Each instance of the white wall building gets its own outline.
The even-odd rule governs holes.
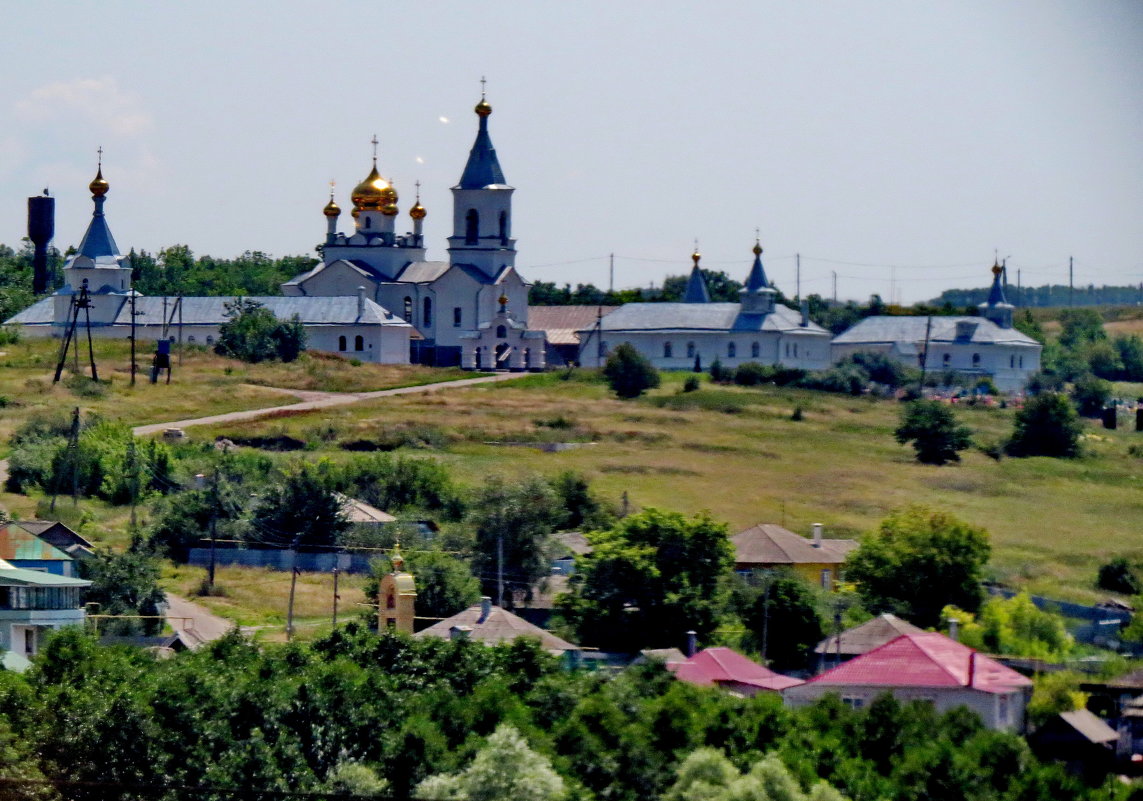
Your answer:
[[[418,197],[410,212],[412,232],[396,233],[398,191],[378,172],[375,153],[372,171],[352,192],[354,230],[348,234],[336,231],[341,209],[332,198],[325,208],[327,231],[321,264],[281,285],[284,295],[310,297],[353,295],[363,285],[369,298],[417,328],[421,338],[413,344],[413,360],[421,363],[485,368],[544,369],[544,332],[528,330],[528,285],[515,270],[516,247],[512,232],[512,187],[507,185],[487,128],[492,107],[482,98],[475,108],[479,121],[478,133],[459,183],[453,187],[453,233],[448,239],[448,262],[425,261],[423,221],[427,214]]]
[[[69,258],[63,269],[65,284],[54,295],[44,298],[5,322],[19,324],[26,335],[63,337],[74,322],[77,336],[85,336],[89,319],[92,336],[102,338],[130,338],[134,316],[136,343],[165,339],[192,344],[214,345],[221,325],[229,319],[227,305],[238,299],[233,297],[143,297],[131,288],[131,266],[128,258],[120,254],[102,211],[109,186],[100,170],[90,186],[95,207],[93,217],[77,253]],[[306,329],[308,347],[370,362],[408,364],[413,326],[366,297],[365,287],[359,285],[356,291],[333,297],[251,297],[245,299],[259,302],[283,322],[297,317]]]
[[[628,303],[603,317],[595,326],[580,331],[580,363],[585,366],[601,366],[611,349],[622,343],[630,343],[660,370],[692,370],[697,363],[706,370],[716,358],[723,366],[734,367],[748,362],[808,369],[824,369],[830,365],[830,333],[808,319],[808,314],[775,303],[776,292],[767,281],[761,260],[762,247],[756,243],[754,261],[739,303],[712,303],[699,266],[700,254],[691,255],[694,262],[683,302],[669,303]]]
[[[1041,344],[1012,326],[1013,308],[1004,297],[1000,265],[993,265],[994,278],[988,300],[980,306],[980,316],[877,316],[866,318],[835,338],[831,344],[834,362],[854,352],[879,352],[908,367],[921,368],[927,346],[927,370],[931,373],[950,371],[969,377],[990,378],[1001,392],[1018,392],[1024,389],[1030,377],[1040,370]]]

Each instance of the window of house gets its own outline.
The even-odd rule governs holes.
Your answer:
[[[364,350],[364,340],[362,335],[356,335],[354,339],[354,351],[360,351]]]
[[[459,328],[462,324],[462,308],[458,306],[459,307],[454,307],[453,314],[453,326]]]
[[[1023,366],[1023,358],[1021,355],[1019,358],[1019,367],[1022,368]]]
[[[208,345],[213,345],[214,343],[214,337],[209,335],[206,337],[206,341]]]
[[[1009,721],[1010,710],[1009,697],[1006,695],[1000,695],[998,698],[998,710],[997,715],[999,724],[1003,726],[1008,725]]]
[[[857,696],[842,696],[842,702],[853,709],[859,709],[865,706],[865,699]]]
[[[476,245],[479,241],[479,213],[474,209],[470,209],[466,215],[465,245]]]
[[[362,227],[367,229],[371,227],[371,218],[367,216],[364,221],[363,225],[364,226]]]
[[[756,359],[760,357],[760,342],[753,342],[751,346],[751,357]]]
[[[423,325],[426,327],[430,327],[432,323],[432,299],[427,297],[423,299]]]
[[[338,337],[338,351],[347,351],[347,337],[343,335]]]
[[[672,358],[672,343],[669,341],[663,343],[663,358]]]
[[[944,365],[947,366],[951,363],[951,353],[945,353],[942,360]]]
[[[404,318],[406,322],[412,322],[413,308],[413,302],[411,297],[406,296],[403,303],[404,309]]]
[[[727,354],[728,358],[736,358],[736,343],[730,342],[727,346]]]
[[[972,355],[972,363],[974,367],[979,366],[981,359],[979,352]]]
[[[189,335],[187,339],[188,343],[194,343],[195,341],[195,336],[193,335]]]
[[[822,588],[828,590],[832,590],[832,573],[831,569],[825,568],[820,571],[820,583]]]
[[[1015,356],[1013,355],[1014,356],[1010,356],[1010,368],[1014,368],[1015,366]]]
[[[694,342],[688,342],[686,348],[687,358],[693,358],[695,355],[695,346]]]
[[[496,329],[496,338],[501,339],[506,339],[507,335],[507,328],[503,325],[499,325]]]

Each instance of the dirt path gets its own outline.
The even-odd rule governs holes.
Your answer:
[[[177,595],[167,592],[167,621],[175,631],[182,631],[187,635],[187,639],[201,645],[220,638],[234,628],[235,624],[231,621],[213,614],[203,607]]]

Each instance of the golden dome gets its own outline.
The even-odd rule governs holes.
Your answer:
[[[699,252],[696,247],[696,250],[692,253],[691,257],[694,263],[695,267],[697,267],[701,258],[701,254]]]
[[[396,199],[396,194],[388,182],[381,177],[374,163],[369,175],[354,188],[351,197],[353,203],[358,210],[381,210],[386,203]]]
[[[97,175],[88,186],[94,198],[95,197],[102,197],[109,191],[109,183],[103,178],[100,167],[97,171]]]
[[[352,218],[356,220],[359,216],[360,216],[361,210],[355,207],[351,212],[351,214]]]
[[[994,266],[990,269],[994,276],[999,276],[1003,272],[1003,268],[998,262],[994,262]]]
[[[475,106],[474,110],[477,115],[481,117],[488,117],[492,112],[492,107],[483,97],[479,103]]]
[[[388,216],[395,216],[399,213],[399,209],[396,203],[389,202],[391,203],[385,203],[380,209],[383,215]]]
[[[760,245],[760,243],[756,241],[756,243],[753,249],[753,253],[757,256],[761,255],[763,249]]]
[[[340,208],[333,198],[332,196],[322,212],[326,217],[335,218],[339,216],[341,212]]]
[[[418,202],[409,210],[409,216],[415,220],[421,220],[425,218],[427,214],[426,209]]]

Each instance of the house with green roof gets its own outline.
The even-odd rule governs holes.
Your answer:
[[[71,625],[83,625],[85,619],[84,592],[92,583],[85,580],[41,571],[18,568],[0,559],[0,651],[10,652],[15,657],[3,656],[4,665],[19,664],[21,658],[26,659],[37,654],[45,632]]]
[[[76,572],[73,557],[27,530],[15,522],[0,525],[0,558],[13,567],[44,572],[67,577],[74,577]]]

